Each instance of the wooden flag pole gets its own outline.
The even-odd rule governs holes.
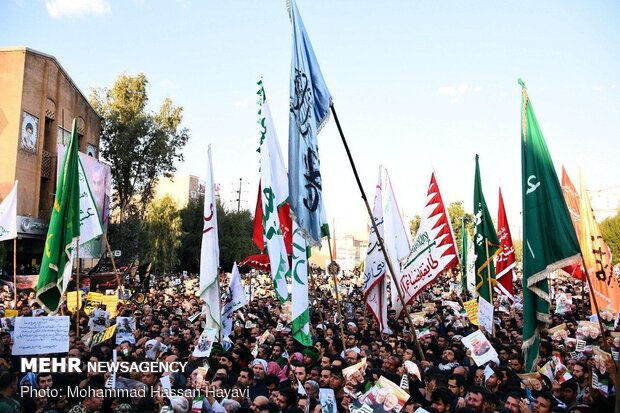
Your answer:
[[[310,282],[312,282],[314,293],[314,295],[315,299],[319,299],[320,301],[320,298],[317,293],[316,278],[313,273],[309,264],[308,262],[307,270],[309,275]],[[323,326],[323,330],[324,329],[326,328],[323,315],[323,309],[321,305],[319,312],[320,320],[320,321]]]
[[[80,260],[79,255],[80,249],[79,247],[80,239],[78,235],[77,240],[76,255],[77,259],[76,266],[76,296],[78,304],[76,311],[76,339],[79,339],[80,333],[80,328],[79,324],[80,320],[80,307],[79,305],[81,301],[80,298],[81,291],[80,286]]]
[[[581,286],[582,294],[582,317],[585,321],[586,317],[586,305],[585,284],[585,277],[587,277],[587,271],[585,268],[582,272]]]
[[[585,270],[584,275],[587,279],[590,295],[593,301],[595,308],[600,329],[601,329],[601,334],[603,338],[604,349],[610,352],[609,344],[606,339],[605,328],[601,320],[599,308],[595,293],[593,289],[591,281],[588,273],[586,264],[582,253],[582,260],[583,266]],[[612,356],[612,360],[615,366],[617,366],[615,361]],[[585,296],[584,301],[585,303]]]
[[[13,287],[14,291],[14,309],[17,310],[17,256],[17,238],[18,237],[14,238],[13,247],[14,251],[13,256],[13,279],[14,283]]]
[[[488,243],[486,239],[485,240],[486,255],[487,261],[487,278],[489,290],[489,295],[490,303],[492,306],[494,311],[493,289],[493,287],[491,279],[491,275],[489,259],[489,252]],[[495,336],[495,325],[492,318],[492,329],[491,333],[494,338]]]
[[[390,259],[388,258],[387,251],[384,245],[382,237],[380,235],[365,193],[362,185],[353,159],[345,137],[340,124],[334,105],[330,106],[337,127],[346,152],[359,189],[367,211],[378,241],[385,258],[392,281],[395,285],[400,299],[403,304],[403,308],[406,314],[408,322],[409,322],[414,342],[422,360],[425,361],[425,357],[418,339],[411,315],[407,309],[407,303],[404,298],[404,295],[396,277]]]
[[[125,294],[123,288],[122,283],[119,276],[112,251],[107,238],[107,234],[105,232],[103,235],[103,240],[106,246],[106,249],[110,257],[117,284],[120,290],[122,299],[123,299],[123,304],[125,300]]]
[[[339,315],[340,321],[340,329],[341,337],[343,348],[343,350],[346,350],[346,343],[344,331],[344,323],[345,321],[343,315],[341,306],[341,302],[338,287],[337,274],[331,271],[328,265],[327,272],[332,274],[332,278],[334,285],[334,289],[336,297],[337,309]],[[331,247],[331,234],[327,238],[328,243],[328,247],[330,258],[330,265],[334,264],[333,255]]]

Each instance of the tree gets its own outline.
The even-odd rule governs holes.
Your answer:
[[[412,239],[415,239],[415,237],[419,228],[421,221],[421,217],[420,215],[416,215],[413,220],[410,221],[410,232],[412,236]]]
[[[121,260],[117,260],[117,264],[129,264],[137,259],[143,262],[148,256],[148,247],[147,243],[148,235],[145,223],[137,214],[133,214],[126,217],[123,222],[110,222],[108,226],[108,240],[113,249],[122,251]]]
[[[604,240],[610,248],[612,255],[612,262],[614,265],[620,263],[620,212],[616,216],[607,218],[603,220],[600,226],[601,232]]]
[[[463,205],[463,201],[457,201],[449,204],[448,209],[448,214],[450,215],[451,223],[453,229],[458,252],[460,253],[462,246],[462,222],[464,218],[465,223],[465,227],[467,231],[471,234],[474,227],[474,219],[473,214],[469,213],[465,213]]]
[[[167,97],[156,114],[146,110],[148,99],[146,88],[148,81],[143,73],[134,77],[126,74],[119,75],[112,88],[101,88],[91,90],[90,102],[102,117],[101,134],[101,156],[111,162],[115,205],[120,211],[120,220],[136,212],[143,216],[145,206],[152,200],[155,183],[160,176],[170,177],[176,170],[174,162],[183,160],[182,151],[188,141],[189,133],[187,129],[180,126],[182,119],[182,108],[174,105]]]
[[[238,212],[234,209],[226,209],[218,201],[217,206],[218,234],[220,249],[220,266],[226,271],[230,271],[234,262],[238,263],[247,256],[258,253],[258,249],[254,245],[252,240],[253,224],[253,218],[249,210],[243,210]],[[199,269],[203,222],[203,213],[204,197],[190,202],[187,207],[180,211],[182,222],[181,246],[179,252],[181,260],[179,270],[185,270],[198,273]]]
[[[178,260],[177,251],[181,244],[181,218],[175,202],[168,194],[162,198],[149,203],[146,210],[146,225],[149,243],[149,255],[155,269],[164,273],[172,271],[178,265]]]

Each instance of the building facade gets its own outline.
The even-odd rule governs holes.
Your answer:
[[[197,200],[200,196],[204,196],[205,188],[205,182],[200,180],[199,177],[192,175],[175,175],[171,177],[163,177],[158,180],[154,192],[154,199],[160,199],[166,196],[170,196],[175,201],[178,209],[182,209],[186,207],[191,200]]]
[[[71,132],[72,122],[76,117],[79,137],[79,150],[95,158],[99,156],[100,117],[55,57],[24,47],[12,48],[0,48],[0,199],[4,198],[14,185],[15,180],[19,181],[17,208],[18,222],[18,232],[17,251],[19,272],[31,273],[40,262],[56,188],[57,144],[67,142]],[[10,256],[13,252],[11,242],[8,247]]]

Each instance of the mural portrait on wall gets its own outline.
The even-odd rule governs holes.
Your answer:
[[[21,130],[20,149],[28,152],[37,153],[37,151],[38,118],[23,111],[23,117]]]

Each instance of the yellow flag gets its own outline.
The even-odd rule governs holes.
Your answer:
[[[613,310],[615,316],[620,310],[620,288],[617,280],[613,275],[613,268],[611,262],[611,251],[604,241],[598,224],[595,219],[591,203],[583,178],[580,175],[580,206],[582,223],[581,230],[580,245],[588,275],[592,284],[592,289],[591,294],[595,295],[600,310],[607,309]],[[592,313],[595,314],[594,300],[592,300]]]

